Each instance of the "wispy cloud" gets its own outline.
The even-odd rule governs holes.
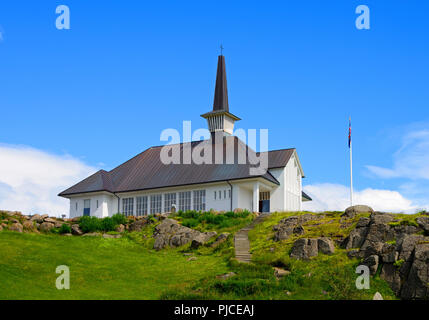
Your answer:
[[[68,200],[58,197],[57,194],[64,189],[70,186],[96,171],[96,168],[90,166],[84,163],[80,160],[67,155],[56,155],[26,146],[17,146],[0,144],[0,209],[7,210],[17,210],[26,213],[45,213],[56,216],[62,214],[67,214],[69,210]]]
[[[405,178],[411,180],[424,179],[429,181],[429,130],[423,128],[422,130],[414,131],[407,133],[403,138],[401,147],[393,154],[393,164],[392,168],[386,168],[377,166],[369,165],[366,166],[369,171],[377,177],[386,179],[399,178]]]
[[[368,188],[363,190],[356,190],[354,193],[354,204],[363,204],[371,206],[374,210],[388,212],[397,212],[414,213],[416,210],[425,208],[406,198],[398,191],[375,189]],[[316,211],[323,211],[327,210],[332,211],[342,211],[350,205],[350,192],[348,187],[340,184],[334,184],[324,183],[322,184],[317,184],[304,186],[304,191],[312,197],[313,201],[303,203],[303,207],[305,210]]]

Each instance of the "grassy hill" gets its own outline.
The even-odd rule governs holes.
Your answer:
[[[380,292],[385,299],[394,299],[394,295],[387,284],[376,275],[371,281],[371,290],[357,290],[355,286],[357,260],[349,259],[344,250],[337,248],[334,255],[320,255],[308,261],[300,261],[289,258],[289,252],[295,237],[275,243],[272,239],[272,226],[282,219],[298,213],[274,213],[249,233],[254,262],[250,264],[237,263],[233,257],[233,237],[215,249],[207,246],[192,250],[189,245],[174,249],[153,250],[153,225],[148,225],[140,232],[132,232],[119,239],[105,239],[101,237],[66,237],[54,234],[17,233],[9,231],[0,231],[0,299],[371,299],[375,292]],[[322,221],[312,221],[305,225],[306,236],[329,236],[334,239],[348,234],[354,224],[344,227],[340,221],[340,213],[328,213]],[[204,224],[196,219],[181,217],[180,221],[191,225],[196,229],[234,232],[252,220],[247,218],[239,223]],[[55,270],[58,265],[70,266],[70,290],[56,290],[55,283],[57,276]],[[273,267],[284,267],[292,272],[279,280],[274,276]],[[234,271],[234,276],[224,280],[218,276]]]

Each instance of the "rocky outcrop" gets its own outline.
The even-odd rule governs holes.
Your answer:
[[[153,237],[155,238],[154,249],[158,250],[162,249],[166,247],[178,247],[186,244],[192,242],[191,247],[196,248],[203,244],[207,242],[218,233],[214,232],[205,232],[203,233],[198,231],[181,225],[175,220],[166,218],[162,223],[155,227]]]
[[[293,216],[280,220],[279,224],[278,224],[273,227],[273,231],[275,231],[274,237],[274,241],[280,241],[288,239],[292,234],[302,235],[305,231],[301,225],[309,221],[322,219],[324,216],[322,215],[304,214],[305,215]]]
[[[362,264],[367,265],[373,275],[380,269],[380,277],[389,283],[390,286],[397,296],[404,299],[429,299],[429,237],[427,236],[427,225],[428,221],[426,216],[421,216],[416,219],[418,226],[408,223],[399,223],[394,215],[378,212],[373,212],[369,218],[361,218],[358,222],[356,226],[342,244],[344,248],[348,249],[348,256],[351,258],[357,258],[361,259]],[[423,230],[426,234],[422,234]]]
[[[290,256],[293,258],[300,260],[307,260],[318,255],[319,253],[328,254],[332,254],[335,250],[333,242],[330,238],[318,238],[314,239],[302,238],[295,241],[292,248]]]

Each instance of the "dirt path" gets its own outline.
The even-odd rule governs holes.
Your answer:
[[[248,232],[254,228],[258,224],[262,222],[269,214],[267,213],[262,213],[256,218],[250,224],[238,231],[235,235],[234,241],[235,251],[235,256],[238,261],[247,263],[251,261],[250,244],[248,237]]]

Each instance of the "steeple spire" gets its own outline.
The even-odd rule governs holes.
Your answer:
[[[213,107],[213,111],[200,115],[207,120],[210,132],[215,132],[219,131],[223,132],[227,134],[233,134],[234,122],[241,119],[234,115],[229,112],[228,96],[227,87],[226,73],[225,62],[225,58],[222,54],[218,56],[218,61],[215,90]]]
[[[225,62],[225,58],[222,54],[218,56],[218,61],[215,92],[214,98],[213,111],[225,111],[229,112],[228,96],[227,85],[226,73]]]

